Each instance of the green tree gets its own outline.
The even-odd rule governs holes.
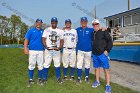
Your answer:
[[[21,22],[21,20],[20,16],[13,15],[12,14],[10,18],[12,25],[12,30],[13,32],[11,34],[13,40],[13,44],[14,44],[17,38],[16,37],[16,33],[17,35],[16,31],[17,32],[16,30],[18,30],[20,26]]]

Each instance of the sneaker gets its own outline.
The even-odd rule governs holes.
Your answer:
[[[81,79],[78,78],[76,84],[79,85],[82,83]]]
[[[68,77],[66,76],[64,76],[64,80],[68,80]]]
[[[94,88],[95,88],[101,85],[100,84],[97,80],[92,84],[93,89]]]
[[[57,82],[60,84],[64,83],[63,82],[60,78],[56,80],[58,81]]]
[[[74,81],[74,76],[71,76],[70,79],[72,81]]]
[[[37,84],[42,86],[43,84],[43,80],[40,78],[39,77]]]
[[[106,88],[105,93],[111,93],[111,86],[110,85],[106,85]]]
[[[85,77],[85,82],[88,83],[89,83],[89,78],[87,77]]]
[[[30,86],[34,84],[34,81],[33,80],[29,80],[27,87],[32,87]]]

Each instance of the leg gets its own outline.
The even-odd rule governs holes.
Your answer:
[[[99,56],[101,63],[102,61],[102,66],[104,69],[105,76],[106,80],[106,84],[109,85],[110,85],[110,72],[109,74],[110,71],[109,70],[110,66],[108,57],[103,53],[103,54]]]
[[[32,84],[34,84],[33,78],[35,65],[36,65],[36,62],[37,58],[36,60],[37,52],[38,51],[29,51],[29,66],[28,67],[29,71],[28,69],[29,75],[29,83],[27,87],[31,87]]]
[[[43,69],[44,58],[44,54],[43,51],[38,51],[37,59],[38,69],[38,78],[41,79],[42,79],[42,77],[43,71],[42,73]]]
[[[56,68],[56,76],[57,80],[60,79],[60,51],[54,51],[53,59],[55,68]]]
[[[52,56],[51,53],[52,51],[45,50],[45,61],[43,65],[44,66],[43,73],[43,79],[46,80],[47,80],[48,75],[48,71],[52,60]]]
[[[93,82],[92,87],[95,88],[99,86],[100,84],[100,79],[99,81],[100,77],[99,79],[100,75],[100,71],[101,63],[97,55],[93,55],[93,66],[95,69],[95,74],[96,80],[97,81]]]
[[[108,69],[104,69],[104,72],[106,81],[106,85],[110,85],[110,70]]]
[[[77,61],[77,67],[78,69],[77,73],[78,75],[78,79],[81,79],[82,73],[83,60],[84,57],[83,52],[78,50]]]
[[[70,54],[70,59],[69,57],[70,61],[70,65],[71,69],[70,76],[73,77],[74,77],[74,73],[76,60],[76,51],[74,50],[72,50]]]
[[[100,77],[100,68],[95,68],[95,71],[96,81],[98,81],[99,83],[100,79],[99,81]]]
[[[67,77],[67,70],[69,62],[69,53],[67,49],[64,49],[63,52],[63,68],[64,66],[63,71],[64,77]]]
[[[84,58],[85,66],[85,77],[88,78],[89,74],[90,67],[91,59],[91,52],[85,52]]]
[[[111,93],[110,79],[110,73],[109,68],[110,68],[108,56],[107,57],[104,53],[99,56],[101,63],[102,61],[102,66],[104,69],[105,76],[106,82],[106,88],[105,92],[107,93]]]
[[[28,65],[29,73],[29,79],[32,80],[33,80],[34,70],[36,63],[37,60],[36,55],[36,51],[29,51],[29,67]]]

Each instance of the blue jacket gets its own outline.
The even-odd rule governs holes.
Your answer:
[[[75,30],[77,30],[78,40],[77,46],[77,50],[79,50],[87,52],[92,51],[92,35],[94,30],[95,29],[91,28],[86,27],[84,30],[82,27],[80,27]]]

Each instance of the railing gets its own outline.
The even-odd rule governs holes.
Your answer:
[[[122,27],[124,28],[119,28],[119,32],[122,33],[115,36],[114,37],[116,37],[116,41],[115,39],[114,42],[126,42],[124,43],[129,42],[140,42],[140,25],[132,25],[134,26]],[[113,38],[113,34],[114,29],[110,29],[112,30],[111,36],[112,35]]]
[[[140,42],[140,34],[126,33],[128,34],[122,35],[116,40],[113,41],[115,42],[126,42],[124,43],[131,42]]]

